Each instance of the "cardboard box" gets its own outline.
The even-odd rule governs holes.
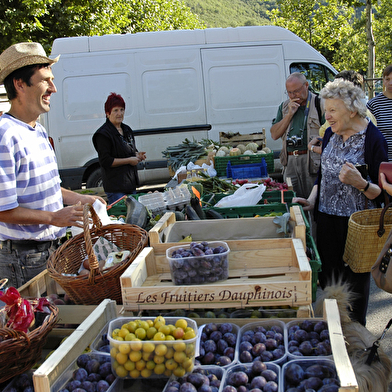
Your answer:
[[[235,307],[240,308],[266,305],[280,306],[285,305],[293,306],[310,305],[312,301],[312,272],[302,243],[300,239],[281,238],[256,240],[226,241],[230,249],[229,260],[229,280],[196,286],[175,286],[171,280],[169,264],[166,259],[166,250],[172,244],[153,244],[151,248],[146,246],[120,278],[124,310],[135,311],[146,309],[191,309],[202,308]]]

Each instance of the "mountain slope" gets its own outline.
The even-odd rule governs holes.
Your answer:
[[[276,0],[191,0],[184,0],[185,4],[189,7],[193,13],[197,14],[201,20],[205,23],[207,27],[229,27],[257,25],[264,25],[269,23],[267,11],[277,7]]]

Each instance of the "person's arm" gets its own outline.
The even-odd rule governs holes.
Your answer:
[[[292,202],[293,203],[297,203],[302,205],[304,211],[313,210],[315,206],[317,196],[318,186],[319,185],[314,185],[310,194],[308,198],[307,199],[298,197],[293,197]]]
[[[84,194],[80,194],[64,188],[61,188],[63,200],[64,205],[74,205],[78,203],[83,204],[81,205],[88,204],[93,204],[97,199],[101,201],[102,203],[106,204],[105,200],[101,197],[100,196]]]
[[[133,156],[122,158],[118,158],[111,156],[111,143],[109,139],[103,135],[97,134],[95,137],[95,147],[98,153],[99,161],[101,166],[105,168],[121,166],[128,165],[136,166],[141,160],[138,156]]]
[[[84,195],[62,188],[63,201],[67,206],[55,212],[36,210],[18,206],[18,207],[8,210],[0,211],[0,222],[24,225],[33,225],[41,224],[62,227],[74,226],[83,227],[81,223],[83,220],[83,204],[89,203],[93,204],[97,198],[106,205],[105,200],[98,196],[88,195]]]
[[[84,227],[81,223],[83,220],[83,207],[80,203],[76,205],[69,206],[55,212],[35,210],[22,207],[17,207],[13,209],[0,212],[0,222],[24,225],[35,225],[39,224],[50,225],[61,227],[73,226]]]
[[[290,124],[292,118],[297,111],[300,105],[296,102],[297,98],[296,98],[292,100],[291,99],[288,105],[288,111],[286,115],[282,117],[282,119],[274,124],[272,126],[270,130],[272,139],[276,140],[282,137],[285,132]],[[280,112],[282,109],[282,104],[279,109]],[[279,111],[278,114],[279,116]]]
[[[385,174],[384,173],[380,173],[380,178],[383,190],[384,189],[391,197],[392,195],[392,184],[388,183],[386,180]]]

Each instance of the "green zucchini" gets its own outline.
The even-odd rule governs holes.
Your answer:
[[[206,210],[207,219],[209,217],[213,219],[224,219],[224,218],[221,214],[216,211],[212,209],[207,209],[209,210]]]

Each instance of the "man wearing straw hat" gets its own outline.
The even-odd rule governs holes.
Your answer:
[[[64,236],[67,226],[75,226],[82,227],[83,213],[83,203],[93,203],[99,197],[79,194],[61,187],[55,154],[45,129],[37,120],[39,115],[49,111],[51,95],[56,92],[51,66],[58,62],[60,55],[54,59],[48,58],[42,46],[37,43],[25,42],[10,46],[0,56],[0,84],[4,84],[11,106],[9,112],[2,115],[0,121],[0,278],[8,278],[10,286],[19,287],[46,268],[47,257],[56,249],[60,238]]]

